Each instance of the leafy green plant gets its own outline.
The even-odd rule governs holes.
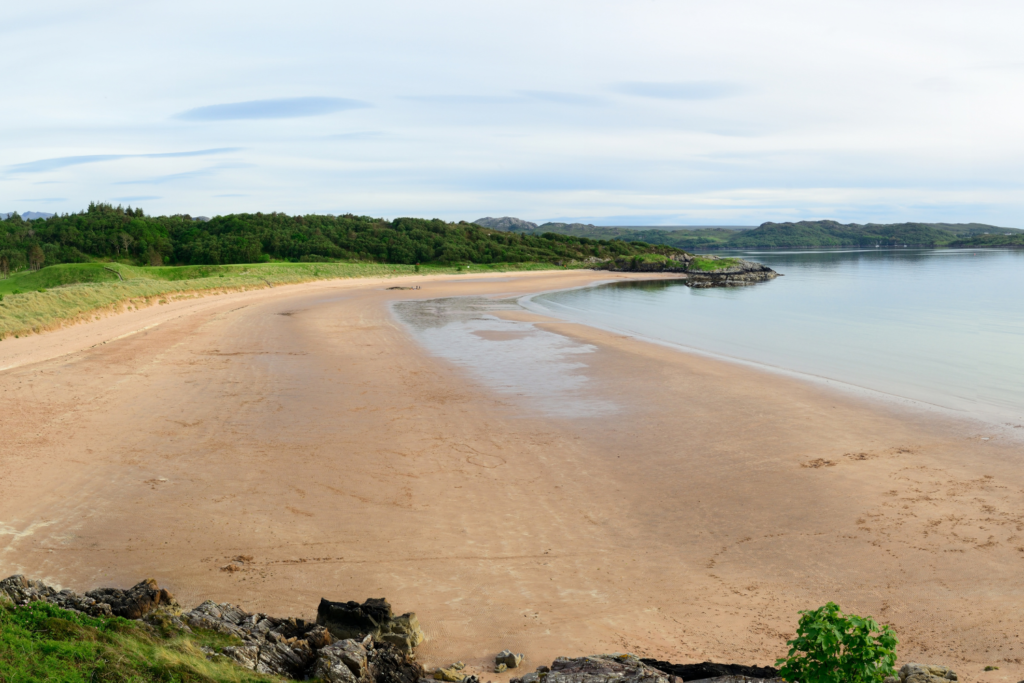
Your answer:
[[[790,648],[787,658],[777,660],[776,665],[781,666],[779,674],[785,681],[804,683],[879,683],[887,676],[895,675],[896,647],[898,641],[890,626],[881,626],[872,618],[842,613],[838,605],[830,602],[818,609],[802,611],[795,639],[787,642]]]

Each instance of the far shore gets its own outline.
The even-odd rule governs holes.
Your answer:
[[[393,301],[474,295],[503,298],[621,279],[663,279],[665,275],[562,270],[330,280],[181,300],[0,343],[0,578],[17,572],[80,591],[154,578],[189,608],[207,598],[277,615],[312,617],[319,601],[386,597],[398,612],[415,611],[427,635],[418,658],[428,666],[459,660],[483,668],[503,649],[526,653],[529,670],[556,657],[621,650],[672,662],[714,661],[766,665],[783,655],[801,611],[835,600],[843,609],[894,624],[901,661],[950,665],[966,681],[1024,679],[1018,621],[1024,602],[1018,586],[1024,555],[1020,445],[979,433],[974,426],[882,404],[801,380],[523,311],[501,312],[498,316],[596,349],[580,359],[587,395],[614,403],[617,412],[597,418],[543,416],[516,397],[494,392],[454,363],[429,355],[388,309]]]

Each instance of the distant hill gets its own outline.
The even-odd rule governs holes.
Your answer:
[[[503,217],[499,218],[485,217],[474,221],[475,224],[492,229],[496,230],[512,232],[526,232],[534,230],[538,227],[537,224],[517,218],[511,217]]]
[[[599,226],[577,223],[547,223],[531,228],[525,220],[510,224],[505,230],[530,234],[554,233],[598,240],[619,240],[669,246],[689,251],[720,249],[846,247],[909,245],[914,246],[1015,246],[1024,242],[1024,230],[975,223],[960,224],[940,223],[847,224],[826,220],[778,223],[768,222],[747,230],[740,226],[716,227],[689,227],[678,229],[667,229],[639,226]]]
[[[53,216],[53,213],[39,212],[30,211],[20,214],[20,215],[23,220],[33,220],[41,218],[45,219]],[[15,214],[17,212],[10,212],[6,213],[0,213],[0,220],[4,220]]]

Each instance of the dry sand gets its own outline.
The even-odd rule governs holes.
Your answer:
[[[864,400],[825,387],[521,312],[501,315],[597,348],[582,359],[588,396],[608,398],[619,412],[598,417],[548,417],[479,383],[467,370],[425,352],[389,311],[388,301],[473,294],[504,295],[572,287],[625,274],[552,272],[490,277],[409,278],[420,291],[384,291],[400,280],[323,282],[201,299],[136,312],[40,336],[0,342],[0,573],[20,572],[81,591],[155,577],[189,607],[208,597],[279,615],[312,616],[320,596],[344,600],[386,596],[398,611],[416,610],[429,637],[420,658],[429,665],[461,659],[481,667],[504,647],[527,653],[530,669],[559,655],[625,650],[680,662],[704,660],[766,664],[783,655],[800,611],[834,599],[845,609],[893,623],[899,635],[901,660],[951,664],[963,680],[1019,681],[1024,675],[1020,617],[1024,606],[1024,480],[1018,445],[967,425]],[[252,556],[241,571],[221,570],[235,556]]]

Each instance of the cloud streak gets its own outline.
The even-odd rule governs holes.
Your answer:
[[[242,148],[232,147],[180,152],[140,154],[118,154],[73,156],[44,159],[15,165],[8,167],[9,173],[38,173],[78,165],[132,158],[176,158],[208,156],[238,151]]]
[[[320,116],[347,110],[371,107],[368,103],[351,99],[332,97],[297,97],[259,100],[212,105],[194,108],[176,114],[174,118],[187,121],[218,121],[241,120],[284,119]]]
[[[613,86],[612,90],[624,94],[641,97],[672,100],[711,100],[724,98],[739,94],[744,90],[736,83],[713,81],[670,82],[651,82],[631,81],[619,83]]]

